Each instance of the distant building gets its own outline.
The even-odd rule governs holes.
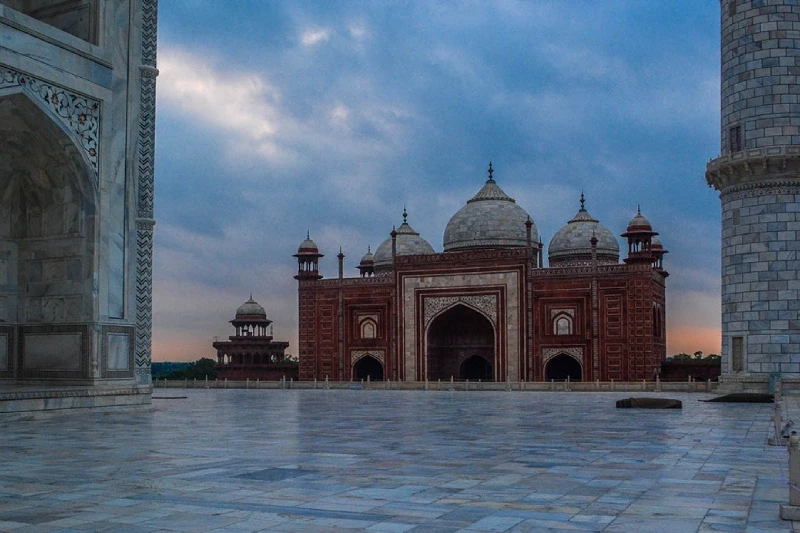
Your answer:
[[[582,194],[578,212],[553,238],[548,248],[549,268],[543,268],[543,246],[530,215],[497,185],[490,163],[487,183],[451,218],[444,233],[443,252],[437,252],[409,224],[404,210],[402,223],[372,254],[369,249],[358,266],[360,277],[343,277],[343,253],[339,252],[339,279],[321,279],[318,264],[323,255],[309,237],[298,248],[299,340],[300,379],[356,380],[369,378],[409,381],[463,379],[491,381],[608,380],[654,380],[666,355],[664,250],[646,217],[637,212],[622,235],[628,241],[628,256],[620,264],[617,238],[586,211]]]
[[[238,308],[234,319],[229,322],[235,327],[235,334],[226,341],[215,341],[212,346],[217,350],[217,379],[277,381],[284,377],[288,380],[298,378],[298,364],[287,361],[285,351],[290,343],[274,341],[271,332],[272,321],[268,319],[264,308],[252,299],[252,294],[250,299]]]

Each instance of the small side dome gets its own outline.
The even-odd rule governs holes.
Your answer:
[[[602,225],[588,213],[585,207],[585,198],[582,192],[580,200],[580,210],[570,221],[555,234],[548,248],[549,266],[553,267],[568,266],[578,266],[588,264],[592,261],[592,251],[591,240],[593,236],[597,239],[596,252],[598,262],[602,264],[619,264],[619,244],[611,231]]]
[[[368,245],[368,250],[366,254],[361,258],[360,265],[363,266],[372,266],[374,263],[374,258],[373,254],[372,254],[369,246]]]
[[[483,187],[458,211],[451,217],[444,232],[443,247],[445,252],[472,248],[519,247],[527,246],[527,234],[526,223],[530,218],[527,212],[522,208],[498,186],[493,177],[493,170],[490,162],[488,171],[489,177]],[[540,241],[536,225],[531,226],[531,238],[534,243]]]
[[[651,238],[651,250],[655,252],[656,251],[662,251],[664,250],[663,245],[659,237],[655,235]]]
[[[236,310],[236,319],[239,320],[244,319],[259,318],[266,319],[267,316],[264,308],[254,300],[251,294],[249,299]]]
[[[403,222],[400,227],[396,229],[396,252],[398,256],[403,255],[424,255],[436,253],[432,246],[415,231],[407,222],[407,213],[404,207],[403,216]],[[376,273],[385,272],[391,270],[392,264],[392,238],[390,237],[381,243],[377,249],[373,257],[375,270]]]
[[[650,223],[641,213],[640,207],[637,207],[637,214],[632,218],[627,227],[627,233],[642,232],[652,232],[652,227]]]
[[[306,240],[302,241],[298,248],[297,255],[305,254],[318,254],[319,250],[316,244],[310,237],[310,233],[307,233]]]

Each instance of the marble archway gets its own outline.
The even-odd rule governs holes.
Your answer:
[[[22,90],[0,92],[0,144],[3,148],[3,156],[0,160],[0,321],[5,327],[4,334],[6,342],[0,352],[0,377],[43,377],[50,371],[69,378],[88,377],[88,334],[59,335],[57,339],[44,335],[20,336],[20,368],[14,369],[15,361],[11,349],[15,332],[7,328],[58,324],[63,323],[85,323],[96,320],[94,275],[96,268],[97,222],[97,188],[94,171],[87,162],[86,152],[77,146],[72,137],[50,113]],[[65,345],[57,351],[50,346],[54,342]]]

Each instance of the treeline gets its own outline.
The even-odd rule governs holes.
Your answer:
[[[709,354],[704,356],[703,351],[696,351],[691,355],[683,352],[678,354],[667,357],[667,360],[677,361],[690,360],[698,360],[713,361],[720,360],[721,356],[718,354]]]
[[[202,358],[197,361],[191,363],[179,362],[156,362],[151,364],[151,371],[153,379],[207,379],[211,380],[216,379],[216,361],[209,358]]]

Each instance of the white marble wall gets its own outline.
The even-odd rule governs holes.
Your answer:
[[[53,125],[61,131],[59,141],[68,140],[84,164],[70,175],[45,176],[38,208],[25,210],[0,219],[0,318],[15,324],[57,324],[133,326],[136,322],[136,299],[131,293],[136,277],[136,159],[133,154],[139,130],[138,77],[141,53],[130,33],[139,29],[140,4],[131,9],[131,0],[76,0],[64,3],[58,12],[38,9],[47,6],[45,0],[0,0],[0,138],[15,135],[14,127],[3,127],[3,119],[13,115],[6,104],[14,91],[46,107],[46,97],[40,103],[34,85],[77,97],[92,109],[87,116],[96,122],[93,130],[77,131],[85,122],[87,112],[53,118]],[[124,370],[133,373],[123,342],[132,342],[130,334],[100,339],[102,328],[93,326],[87,330],[94,340],[80,345],[91,351],[91,361],[81,378],[96,379],[100,376],[98,347],[108,345],[107,365],[119,375]],[[49,345],[42,335],[27,334],[20,370],[55,371],[68,367],[66,360],[48,358]],[[38,169],[4,168],[0,162],[0,192],[16,183],[29,186]],[[75,153],[64,153],[63,160],[76,162]],[[69,333],[60,333],[69,347]],[[132,71],[138,76],[129,81]]]
[[[419,327],[417,317],[422,315],[423,310],[416,310],[417,302],[415,292],[419,290],[430,290],[430,297],[436,297],[436,290],[449,297],[457,296],[457,288],[467,289],[464,294],[467,298],[475,297],[474,288],[479,287],[494,287],[486,290],[490,293],[495,293],[497,287],[501,287],[505,294],[505,306],[498,311],[504,318],[505,327],[504,336],[504,347],[507,359],[507,371],[505,376],[496,376],[501,380],[520,381],[520,335],[523,330],[520,320],[521,290],[519,273],[515,271],[501,272],[473,274],[469,273],[416,276],[404,277],[402,281],[402,339],[401,358],[406,380],[415,380],[417,372],[416,361],[418,339],[424,341],[427,331],[425,327]],[[494,324],[498,322],[487,315]]]

